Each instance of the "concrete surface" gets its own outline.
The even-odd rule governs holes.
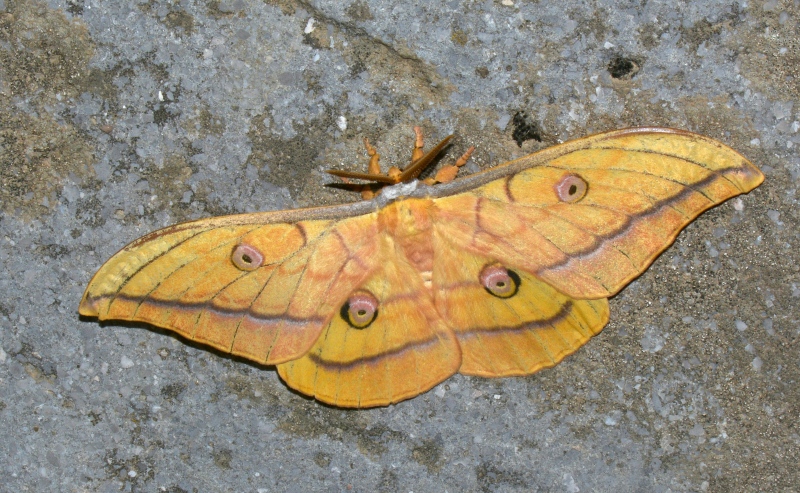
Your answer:
[[[800,172],[800,4],[799,0],[679,2],[604,0],[594,2],[517,0],[425,2],[272,0],[145,1],[93,0],[0,0],[0,263],[0,491],[98,491],[235,492],[334,491],[471,492],[798,491],[800,268],[797,189]],[[366,161],[361,141],[367,135],[382,152],[384,164],[406,163],[415,123],[423,125],[431,141],[456,132],[448,158],[475,144],[473,172],[567,139],[624,126],[665,124],[710,135],[741,151],[766,172],[766,182],[754,192],[703,214],[642,277],[611,301],[612,320],[603,333],[557,367],[530,377],[493,380],[455,376],[425,395],[388,408],[360,411],[332,409],[288,391],[273,371],[208,351],[152,328],[79,320],[76,306],[91,275],[115,251],[142,234],[179,221],[228,213],[338,203],[355,197],[322,185],[332,181],[320,171],[329,167],[360,168]]]

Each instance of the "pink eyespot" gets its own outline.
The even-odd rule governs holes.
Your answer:
[[[340,314],[345,321],[354,328],[361,329],[367,328],[377,317],[378,311],[378,302],[373,295],[367,292],[357,292],[350,296],[348,300],[342,307]]]
[[[513,296],[517,293],[521,280],[515,272],[507,269],[499,265],[488,265],[482,269],[480,276],[480,281],[482,286],[492,295],[500,298],[509,298]]]
[[[575,174],[567,174],[554,186],[558,197],[561,201],[570,203],[578,201],[585,196],[588,186],[587,182],[579,176]]]
[[[251,246],[243,244],[239,244],[234,250],[231,256],[231,260],[236,267],[244,271],[253,271],[262,265],[264,258],[262,254],[255,248]]]

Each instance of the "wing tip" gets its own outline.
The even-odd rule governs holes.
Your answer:
[[[92,317],[99,318],[100,309],[99,306],[101,300],[96,298],[91,298],[87,292],[83,297],[80,303],[78,308],[78,312],[80,316],[88,317]]]
[[[743,158],[742,166],[737,173],[741,185],[742,193],[748,193],[763,183],[765,179],[764,173],[748,160]]]

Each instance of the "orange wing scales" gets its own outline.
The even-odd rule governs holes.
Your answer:
[[[609,132],[562,144],[448,185],[412,192],[413,198],[384,199],[382,209],[374,202],[334,207],[233,216],[195,221],[159,230],[138,239],[113,256],[93,277],[80,304],[80,314],[97,318],[141,321],[171,330],[184,337],[263,364],[275,364],[282,379],[291,387],[326,403],[344,407],[384,406],[425,392],[455,373],[493,377],[527,375],[556,364],[601,331],[610,317],[607,299],[644,271],[690,221],[709,208],[758,186],[764,179],[759,170],[733,150],[709,138],[676,130],[653,128]],[[449,136],[424,157],[431,160],[448,141]],[[420,130],[414,156],[423,156]],[[369,147],[376,174],[378,153]]]
[[[673,242],[677,235],[690,221],[709,208],[742,192],[729,186],[724,173],[715,173],[670,197],[661,199],[651,204],[650,208],[629,216],[627,220],[616,229],[597,237],[596,243],[592,247],[572,252],[568,258],[557,264],[542,266],[535,274],[566,293],[583,298],[612,295],[637,276],[665,249]],[[696,200],[697,189],[714,192],[707,201]],[[580,278],[572,273],[592,273],[595,282],[587,281],[585,275]],[[627,262],[618,259],[621,255],[627,258]]]
[[[536,275],[566,294],[579,298],[599,298],[613,295],[645,269],[658,254],[671,244],[681,229],[706,209],[757,186],[764,177],[749,163],[740,159],[731,168],[709,169],[677,157],[637,151],[635,156],[648,158],[644,165],[618,150],[592,149],[576,152],[477,188],[471,193],[438,199],[436,203],[442,221],[447,223],[454,237],[473,252],[504,260]],[[587,195],[577,204],[565,204],[558,199],[553,187],[566,171],[579,174],[589,183]],[[675,173],[675,169],[681,169],[682,162],[693,182]],[[665,169],[666,177],[657,174]],[[596,211],[589,216],[587,209]],[[728,154],[736,154],[726,147]]]
[[[359,236],[372,230],[370,216],[360,216],[344,222],[310,221],[293,224],[259,224],[229,228],[205,228],[202,220],[179,228],[169,228],[157,236],[158,242],[137,242],[118,253],[97,274],[84,295],[80,313],[105,320],[120,319],[139,321],[170,329],[185,337],[263,364],[276,364],[296,358],[305,353],[317,338],[330,317],[330,304],[342,302],[353,288],[368,275],[371,263],[348,260],[355,256],[370,258],[370,235]],[[244,242],[266,254],[263,267],[250,272],[242,272],[231,263],[230,256],[235,246]],[[350,254],[340,255],[344,248],[341,230],[347,231]],[[124,278],[124,282],[110,283],[109,278]],[[332,287],[331,275],[340,281]],[[353,227],[350,222],[362,222],[361,227]],[[314,297],[300,296],[301,289]]]
[[[390,404],[424,392],[456,372],[460,362],[460,349],[451,331],[438,313],[418,273],[405,262],[386,253],[393,248],[392,242],[384,237],[381,255],[385,263],[360,287],[375,296],[379,303],[378,315],[371,325],[362,329],[352,327],[338,314],[334,316],[310,351],[303,357],[277,366],[280,376],[290,387],[330,404],[347,407],[369,407]]]
[[[608,305],[606,300],[576,300],[563,295],[535,277],[522,271],[517,272],[520,282],[517,293],[509,299],[493,297],[478,280],[482,268],[494,262],[491,258],[461,253],[456,261],[446,258],[447,252],[453,251],[453,246],[445,233],[438,233],[437,237],[442,258],[436,259],[434,274],[437,308],[454,331],[462,350],[460,373],[483,376],[503,376],[526,375],[554,365],[576,350],[601,330],[608,320]]]

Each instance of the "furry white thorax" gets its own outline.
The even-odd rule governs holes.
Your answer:
[[[423,184],[416,179],[407,183],[400,183],[382,188],[380,192],[375,199],[378,203],[380,207],[382,207],[402,197],[407,196],[416,191],[419,186]]]
[[[420,183],[417,179],[407,183],[402,183],[382,188],[381,194],[385,196],[389,200],[393,200],[402,196],[408,195],[417,189],[417,187]]]

